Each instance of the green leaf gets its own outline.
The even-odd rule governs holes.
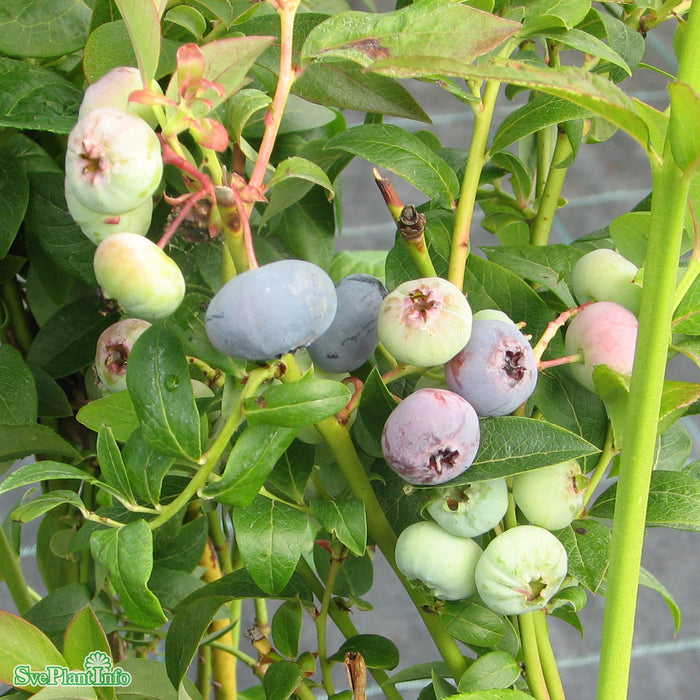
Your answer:
[[[229,134],[232,141],[240,141],[243,131],[253,115],[260,110],[266,109],[271,104],[272,100],[270,96],[260,90],[252,89],[244,89],[239,91],[234,100],[228,100],[225,105],[225,113],[224,124]]]
[[[295,438],[297,430],[293,428],[277,427],[262,424],[248,426],[237,439],[230,453],[220,480],[211,482],[200,491],[203,498],[213,498],[222,503],[237,506],[247,506],[253,501],[275,465]]]
[[[575,29],[563,30],[552,28],[540,33],[540,36],[561,44],[570,49],[575,49],[583,53],[600,58],[622,69],[626,75],[631,75],[632,71],[630,67],[623,59],[623,58],[603,42],[587,32]]]
[[[615,246],[622,255],[639,267],[644,265],[646,254],[650,212],[646,211],[637,211],[627,213],[613,219],[609,225],[609,232]]]
[[[334,654],[330,656],[328,660],[343,661],[348,652],[360,652],[368,668],[387,669],[391,670],[397,666],[399,661],[399,650],[392,641],[382,636],[374,634],[359,634],[347,639]]]
[[[192,389],[188,366],[181,343],[175,334],[162,325],[154,325],[147,329],[134,344],[129,359],[127,371],[128,389],[146,441],[154,450],[177,457],[183,457],[195,461],[199,458],[201,451],[199,416]]]
[[[38,496],[30,501],[26,502],[14,509],[11,516],[14,521],[25,523],[43,515],[49,511],[59,506],[68,504],[73,506],[84,513],[88,512],[78,494],[70,490],[58,489]]]
[[[679,633],[681,625],[681,610],[673,597],[666,587],[654,576],[642,566],[640,572],[639,583],[660,593],[666,602],[675,624],[675,634]]]
[[[523,29],[518,36],[528,36],[534,33],[539,33],[542,29],[554,26],[570,29],[579,24],[586,16],[590,9],[590,2],[578,0],[539,0],[527,4],[524,12],[525,16]]]
[[[122,660],[116,664],[131,676],[131,682],[128,687],[120,689],[118,700],[204,700],[193,683],[188,677],[184,677],[181,684],[173,684],[167,673],[166,666],[162,661],[146,658],[132,658]]]
[[[481,249],[490,260],[518,275],[524,279],[539,284],[548,289],[554,294],[569,308],[577,305],[564,279],[569,275],[577,260],[584,254],[580,251],[567,245],[555,244],[544,246],[510,247],[482,247]]]
[[[183,28],[193,35],[197,40],[201,40],[207,29],[207,21],[199,11],[192,7],[181,5],[174,7],[167,11],[164,17],[164,21],[173,23]]]
[[[347,498],[342,500],[330,501],[321,501],[315,500],[311,501],[311,508],[313,515],[317,518],[324,529],[333,534],[352,552],[358,556],[364,555],[367,539],[367,527],[364,504],[360,499]]]
[[[46,481],[58,479],[77,479],[92,483],[98,483],[97,479],[80,468],[58,462],[47,460],[42,460],[20,466],[7,476],[0,486],[0,494],[13,489],[42,481]]]
[[[475,460],[470,468],[450,483],[456,485],[514,475],[518,473],[597,453],[599,449],[584,439],[560,427],[535,419],[511,416],[481,419],[481,443]]]
[[[592,519],[574,520],[571,525],[557,532],[558,537],[567,551],[568,559],[568,573],[589,590],[594,593],[601,592],[608,566],[608,554],[611,536],[609,528],[603,524]]]
[[[333,586],[333,595],[353,599],[359,598],[371,590],[374,579],[373,563],[370,555],[368,551],[360,557],[350,554],[346,556],[335,579]],[[325,547],[315,544],[313,550],[313,557],[315,568],[320,578],[325,581],[330,573],[331,561],[331,554]]]
[[[297,599],[292,599],[283,603],[274,614],[271,623],[272,638],[275,649],[284,656],[295,659],[299,653],[299,645],[301,636],[303,617],[301,602]]]
[[[53,379],[49,375],[46,371],[38,367],[30,367],[33,376],[38,396],[38,414],[43,418],[63,418],[73,416],[73,410],[66,394],[59,384]]]
[[[647,506],[646,525],[652,527],[668,527],[681,530],[700,531],[700,480],[695,475],[681,471],[667,471],[655,470],[652,474]],[[616,482],[598,498],[590,511],[592,516],[602,518],[613,518],[617,486]]]
[[[113,315],[105,316],[99,313],[103,303],[96,295],[71,302],[57,311],[39,331],[30,348],[27,359],[30,364],[42,368],[53,378],[60,378],[81,370],[94,361],[96,344],[99,336],[115,319]]]
[[[86,38],[92,12],[87,5],[77,0],[53,0],[48,3],[41,0],[8,0],[0,6],[0,53],[15,57],[30,58],[59,57],[74,52],[84,44]]]
[[[669,471],[678,471],[684,468],[687,464],[693,449],[693,441],[686,427],[680,422],[676,422],[673,426],[659,435],[658,442],[658,448],[654,465],[654,469]]]
[[[682,333],[696,336],[700,335],[700,277],[697,277],[693,282],[676,309],[674,313],[674,317],[672,328],[674,333]]]
[[[153,546],[152,533],[144,520],[137,520],[119,528],[111,528],[94,532],[90,539],[90,547],[93,556],[106,567],[113,585],[127,616],[132,623],[145,628],[160,627],[166,620],[158,600],[148,588],[147,583],[151,573],[153,564]]]
[[[97,455],[102,475],[106,483],[113,488],[130,502],[135,502],[127,471],[120,451],[109,424],[105,423],[100,428],[97,440]]]
[[[185,523],[174,532],[167,532],[167,528],[159,528],[156,532],[154,539],[154,564],[164,569],[171,571],[177,570],[189,573],[193,572],[200,561],[206,546],[208,534],[208,525],[207,518],[201,517]]]
[[[11,460],[18,459],[32,455],[43,454],[66,457],[75,459],[80,457],[79,452],[69,443],[61,437],[49,426],[37,424],[29,425],[0,425],[0,460]]]
[[[513,689],[491,689],[474,692],[462,693],[453,696],[453,700],[533,700],[533,696],[527,693]]]
[[[67,628],[78,612],[90,604],[92,595],[87,585],[75,583],[62,584],[33,605],[24,615],[25,619],[42,630],[59,649],[63,648]],[[81,663],[74,668],[83,668]]]
[[[389,56],[400,59],[406,57],[442,57],[468,63],[491,51],[520,29],[522,25],[475,9],[469,6],[442,0],[421,0],[395,12],[379,14],[360,12],[345,12],[330,18],[311,31],[302,49],[301,60],[303,66],[315,58],[325,60],[331,57],[347,58],[357,62],[366,68],[376,60]]]
[[[459,194],[459,183],[456,175],[447,163],[417,137],[397,126],[385,124],[370,124],[353,127],[332,138],[327,144],[327,148],[341,149],[360,157],[399,175],[444,208],[451,209]]]
[[[381,250],[345,250],[337,252],[334,256],[328,271],[334,282],[339,282],[342,278],[351,274],[360,273],[369,274],[384,282],[387,251]]]
[[[504,651],[493,651],[483,655],[474,661],[460,678],[458,688],[460,692],[473,692],[494,689],[506,688],[514,684],[521,674],[520,667],[512,655]]]
[[[162,607],[167,610],[173,610],[189,595],[203,586],[204,582],[194,573],[188,573],[182,570],[171,569],[162,567],[154,561],[154,567],[148,583],[150,589],[158,599]]]
[[[535,65],[515,60],[509,60],[473,65],[446,59],[428,59],[419,61],[416,57],[403,59],[391,57],[373,63],[372,70],[397,78],[421,77],[426,75],[443,74],[470,79],[496,80],[536,90],[566,99],[604,118],[627,133],[648,152],[650,138],[647,111],[638,109],[637,100],[629,97],[611,81],[601,76],[575,66],[567,66],[554,68]]]
[[[26,175],[19,165],[18,161],[11,155],[0,152],[0,258],[5,258],[18,232],[27,208],[29,199],[29,183]]]
[[[82,99],[82,91],[56,73],[38,66],[4,57],[0,57],[0,126],[65,134],[69,133],[75,124],[80,103]]]
[[[37,628],[19,616],[0,610],[0,681],[11,686],[15,667],[21,664],[28,664],[32,670],[43,670],[49,665],[65,666],[65,659],[47,637]],[[20,686],[31,691],[36,691],[39,686]]]
[[[294,383],[270,386],[262,396],[248,399],[244,402],[244,412],[249,424],[254,425],[266,424],[287,427],[297,427],[316,423],[335,414],[345,407],[351,396],[350,390],[345,384],[333,380],[306,378]]]
[[[542,129],[574,119],[586,118],[591,115],[591,111],[562,98],[550,95],[540,94],[534,94],[532,98],[523,106],[510,112],[504,119],[499,126],[490,149],[493,153],[501,151],[525,137]]]
[[[140,0],[114,0],[125,22],[139,66],[147,84],[155,77],[159,59],[161,39],[160,20],[155,2],[144,3]]]
[[[180,608],[170,624],[165,644],[165,664],[168,676],[173,686],[178,687],[186,673],[203,637],[213,618],[221,606],[231,599],[225,596],[208,596],[196,599]],[[200,589],[194,593],[198,594],[205,589]]]
[[[385,385],[378,368],[374,367],[365,382],[360,402],[355,428],[355,433],[359,438],[360,428],[364,428],[366,439],[361,440],[361,446],[367,453],[374,457],[383,458],[383,454],[381,446],[381,435],[383,427],[390,414],[399,403]]]
[[[18,351],[10,345],[1,345],[0,350],[0,424],[27,424],[36,422],[38,412],[38,400],[35,382],[30,369]]]
[[[671,101],[669,132],[672,154],[676,163],[686,176],[691,175],[697,168],[700,163],[700,138],[695,127],[700,117],[700,97],[690,85],[676,81],[668,84]]]
[[[457,601],[447,601],[439,610],[440,619],[449,633],[464,644],[485,648],[492,648],[496,646],[504,634],[505,626],[503,618],[484,606],[473,602]]]
[[[242,560],[253,579],[266,593],[273,594],[281,590],[288,583],[300,557],[308,543],[308,523],[306,515],[300,511],[279,501],[275,501],[259,496],[246,508],[233,508],[233,521]]]
[[[312,184],[318,185],[326,189],[329,193],[328,198],[331,199],[335,196],[335,191],[332,184],[323,170],[316,164],[308,160],[296,156],[292,156],[279,163],[267,184],[269,189],[289,178],[296,178],[304,180]]]
[[[94,612],[90,606],[86,606],[73,618],[65,631],[65,639],[63,649],[63,653],[69,668],[79,669],[84,668],[84,662],[90,653],[97,651],[104,653],[111,659],[111,650],[105,634]]]
[[[267,480],[265,485],[268,490],[290,502],[294,502],[300,505],[305,504],[306,489],[308,481],[314,469],[315,446],[297,440],[288,448],[274,467]]]
[[[140,428],[136,428],[130,434],[123,449],[122,454],[129,482],[135,494],[146,502],[154,504],[159,503],[162,483],[165,476],[174,462],[174,458],[153,450],[146,441]]]
[[[97,433],[103,424],[108,423],[113,432],[115,439],[120,442],[126,442],[134,431],[139,427],[139,422],[130,396],[127,390],[100,398],[85,405],[78,411],[76,418],[79,422]]]
[[[304,677],[302,670],[298,665],[290,661],[286,661],[282,660],[270,665],[267,669],[263,677],[262,684],[266,700],[287,700],[293,695],[296,688],[302,681]]]

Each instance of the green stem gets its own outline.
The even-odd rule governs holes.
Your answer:
[[[33,341],[33,337],[19,291],[17,280],[12,280],[2,285],[2,298],[6,306],[9,316],[14,338],[18,348],[26,355]]]
[[[566,134],[563,130],[558,132],[555,148],[547,178],[542,194],[536,216],[531,228],[530,241],[532,245],[546,245],[549,240],[551,229],[568,168],[557,166],[571,155],[571,145]]]
[[[448,273],[448,280],[460,289],[463,289],[465,269],[470,250],[470,236],[479,181],[483,167],[487,161],[487,143],[500,85],[499,81],[487,81],[479,104],[474,107],[475,120],[471,143],[455,218]]]
[[[29,587],[24,577],[20,564],[19,559],[12,548],[3,528],[0,525],[0,559],[3,563],[3,577],[8,587],[10,593],[19,613],[22,615],[34,604]]]
[[[342,565],[342,561],[335,550],[340,548],[335,544],[331,556],[330,565],[321,600],[321,607],[315,619],[317,634],[319,661],[321,669],[324,689],[329,696],[335,693],[332,673],[333,663],[328,661],[327,640],[327,621],[332,600],[332,594],[334,586]]]
[[[670,138],[667,134],[661,166],[653,167],[653,190],[644,284],[642,293],[637,344],[644,351],[637,354],[631,380],[629,406],[625,429],[625,445],[622,451],[613,526],[600,662],[598,696],[599,700],[624,700],[627,696],[638,587],[645,528],[646,511],[651,474],[653,469],[659,411],[664,379],[684,218],[689,181],[679,170],[672,157]],[[700,4],[694,3],[690,10],[680,62],[679,79],[698,91],[700,87]]]
[[[603,449],[595,466],[587,486],[583,504],[584,508],[589,502],[593,495],[595,490],[602,479],[612,458],[616,452],[614,445],[614,435],[612,425],[609,424]]]
[[[520,614],[518,619],[526,678],[530,692],[536,700],[550,700],[541,662],[538,647],[533,616],[540,613],[536,611]]]
[[[155,530],[169,520],[185,506],[207,482],[210,475],[243,419],[243,404],[246,398],[252,396],[261,384],[275,375],[277,370],[276,366],[268,366],[251,371],[243,389],[230,415],[224,424],[220,432],[210,447],[199,459],[199,469],[181,493],[163,509],[159,516],[148,523],[150,529]]]
[[[544,611],[533,611],[532,615],[533,623],[537,644],[538,653],[549,696],[553,700],[565,700],[565,694],[558,668],[551,644],[546,614]]]
[[[357,636],[359,631],[350,618],[349,610],[342,609],[332,602],[328,611],[331,618],[338,629],[346,639]],[[309,584],[315,596],[321,601],[324,594],[324,586],[306,560],[301,558],[297,566],[297,570]],[[402,700],[402,696],[396,688],[390,681],[388,674],[383,669],[368,669],[388,700]]]

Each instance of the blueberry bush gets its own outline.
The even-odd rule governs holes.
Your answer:
[[[689,462],[689,436],[680,419],[700,412],[700,384],[666,376],[668,359],[681,354],[700,367],[700,177],[700,7],[688,0],[593,3],[589,0],[401,0],[387,13],[324,0],[4,0],[0,13],[0,493],[17,495],[0,529],[0,576],[15,606],[0,613],[0,677],[10,698],[311,698],[322,695],[363,699],[368,681],[396,700],[402,679],[423,682],[422,699],[564,699],[549,623],[581,626],[579,613],[592,593],[606,596],[597,691],[601,700],[626,698],[638,584],[654,586],[681,619],[668,590],[640,566],[646,527],[700,530],[700,464]],[[580,153],[617,133],[647,156],[653,188],[633,210],[567,245],[550,242],[568,169]],[[397,233],[391,251],[335,251],[335,236],[342,230],[340,174],[355,157],[368,162],[367,197],[382,197]],[[386,559],[434,643],[420,666],[399,666],[401,641],[365,631],[373,601],[389,593],[371,586],[376,558]],[[645,37],[662,26],[673,29],[679,72],[666,78],[669,108],[662,111],[625,92],[628,76],[658,69],[645,63]],[[430,129],[430,113],[411,96],[414,81],[432,81],[474,117],[471,140],[462,149],[444,148]],[[130,685],[51,685],[46,668],[86,669],[88,660],[129,672]],[[24,525],[33,521],[44,596],[28,586],[18,554]],[[478,206],[493,245],[474,251],[470,242]],[[394,184],[400,179],[422,195],[404,203]],[[243,604],[254,609],[255,625],[244,630]],[[258,683],[239,688],[244,665]],[[346,639],[338,648],[328,641],[332,626]],[[347,110],[364,115],[363,123],[348,127]],[[496,125],[496,104],[508,114]]]

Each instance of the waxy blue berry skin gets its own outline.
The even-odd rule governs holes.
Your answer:
[[[444,389],[424,388],[409,394],[390,414],[383,428],[381,444],[384,457],[388,465],[409,483],[423,485],[442,484],[458,476],[470,467],[477,453],[480,441],[480,427],[477,414],[469,403],[457,394]]]
[[[534,391],[537,381],[537,362],[530,343],[515,325],[498,320],[491,319],[473,321],[472,332],[468,344],[445,365],[445,375],[448,387],[469,401],[481,417],[504,416],[511,413],[527,400]]]
[[[355,370],[367,361],[378,345],[379,339],[377,330],[379,309],[384,298],[388,292],[383,283],[374,276],[359,273],[346,276],[336,284],[337,308],[332,324],[322,335],[309,345],[308,352],[315,365],[326,372],[339,373]]]
[[[268,360],[309,345],[329,327],[335,315],[337,303],[336,291],[333,282],[324,270],[312,263],[301,260],[281,260],[239,274],[223,286],[212,299],[206,314],[206,332],[213,345],[226,354],[246,360]]]

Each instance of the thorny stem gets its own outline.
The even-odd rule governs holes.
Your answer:
[[[558,133],[551,165],[540,201],[537,214],[531,228],[530,241],[531,245],[546,245],[548,242],[555,213],[558,207],[559,199],[567,173],[569,167],[563,167],[559,165],[571,155],[571,147],[568,137],[562,128]]]
[[[475,118],[471,143],[455,218],[448,273],[448,280],[460,289],[463,289],[465,269],[470,250],[470,238],[477,192],[482,170],[487,161],[487,143],[500,85],[499,81],[491,80],[486,82],[481,101],[473,107]]]

